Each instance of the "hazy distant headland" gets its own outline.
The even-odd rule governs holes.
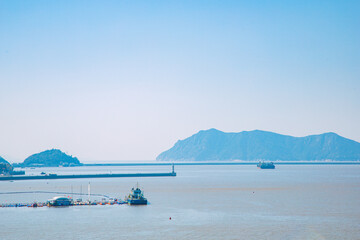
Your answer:
[[[58,149],[50,149],[52,150],[48,150],[35,154],[34,154],[25,159],[23,163],[17,164],[13,164],[14,166],[19,167],[45,167],[74,166],[78,166],[82,165],[79,160],[75,157],[66,154]]]
[[[179,140],[172,148],[160,154],[156,159],[159,161],[226,161],[239,160],[250,161],[267,160],[274,161],[278,160],[283,161],[323,161],[327,160],[338,161],[360,161],[360,143],[340,136],[335,133],[326,133],[318,135],[312,135],[304,137],[296,137],[258,130],[235,133],[226,133],[213,128],[208,130],[203,130],[183,140]]]

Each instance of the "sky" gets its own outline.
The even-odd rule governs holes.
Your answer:
[[[0,0],[0,155],[11,162],[21,162],[30,155],[48,149],[57,148],[78,158],[82,162],[109,162],[154,160],[158,154],[172,147],[177,140],[186,138],[201,130],[214,128],[227,132],[238,132],[259,129],[294,136],[302,136],[332,132],[360,142],[360,1],[280,1],[276,0],[268,1],[140,1],[132,0],[102,1]]]

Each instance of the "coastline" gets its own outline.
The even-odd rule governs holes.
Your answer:
[[[259,161],[228,161],[224,162],[218,161],[208,161],[204,162],[156,162],[128,163],[130,162],[124,163],[97,163],[85,164],[77,167],[88,166],[153,166],[184,165],[257,165]],[[271,161],[277,165],[345,165],[360,164],[360,161]]]

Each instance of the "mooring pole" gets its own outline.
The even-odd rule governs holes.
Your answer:
[[[91,193],[90,182],[88,184],[88,200],[90,204],[90,197]]]

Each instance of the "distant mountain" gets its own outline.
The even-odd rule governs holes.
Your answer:
[[[48,150],[35,154],[34,154],[25,159],[21,166],[25,167],[34,166],[54,167],[63,166],[77,166],[81,165],[81,164],[77,158],[75,157],[70,156],[57,149],[50,149],[52,150]]]
[[[360,160],[360,143],[340,136],[334,133],[326,133],[318,135],[312,135],[304,137],[295,137],[264,131],[257,130],[251,131],[245,131],[237,133],[227,133],[214,129],[201,131],[188,138],[179,141],[170,149],[160,154],[157,158],[158,161],[210,161],[215,160],[219,161],[234,160],[245,160],[249,161],[258,160],[274,160],[297,161],[323,160],[352,161]]]

